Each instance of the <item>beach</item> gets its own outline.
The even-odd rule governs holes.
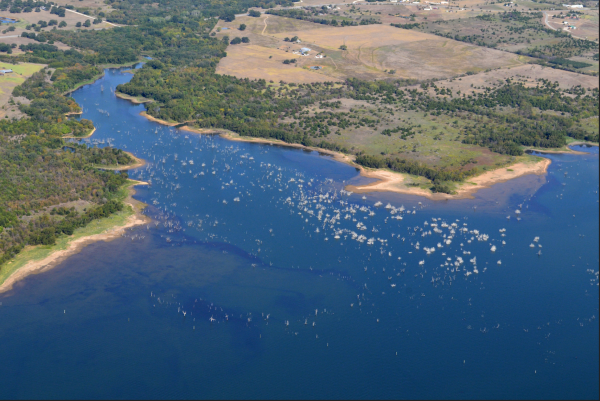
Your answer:
[[[520,177],[531,174],[541,175],[546,173],[551,162],[548,158],[535,163],[518,163],[505,167],[486,172],[482,174],[469,179],[458,187],[455,194],[435,193],[425,189],[420,188],[408,187],[404,185],[405,177],[403,174],[393,172],[385,170],[361,170],[361,175],[370,178],[375,178],[379,180],[370,184],[359,186],[347,185],[346,190],[358,193],[377,192],[383,191],[414,195],[422,196],[432,200],[461,199],[473,198],[474,194],[481,189],[488,188],[496,184],[504,182]]]
[[[143,104],[148,102],[152,102],[152,100],[150,99],[141,100],[131,96],[117,92],[115,92],[116,97],[123,99],[128,100],[135,104]],[[132,73],[133,75],[133,72],[129,72]]]
[[[63,136],[64,139],[81,139],[88,138],[92,136],[96,130],[95,126],[87,135],[81,136]]]

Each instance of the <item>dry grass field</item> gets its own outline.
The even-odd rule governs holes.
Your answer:
[[[32,39],[25,38],[18,36],[16,37],[7,35],[4,36],[0,35],[0,43],[5,43],[11,45],[14,43],[18,46],[12,50],[14,55],[22,54],[23,52],[17,47],[23,44],[28,44],[32,43],[33,44],[40,43]],[[59,42],[55,42],[54,45],[55,46],[62,50],[67,50],[71,47]]]
[[[313,66],[315,60],[293,54],[293,50],[299,50],[302,46],[285,42],[273,35],[290,30],[303,30],[311,28],[318,30],[326,27],[309,22],[263,14],[260,18],[246,17],[238,17],[235,21],[228,23],[220,21],[213,31],[218,32],[216,36],[220,38],[226,35],[231,38],[247,36],[251,39],[249,44],[230,45],[227,49],[227,56],[221,60],[217,68],[217,73],[225,75],[231,75],[242,78],[259,79],[300,83],[336,81],[336,78],[322,74],[322,71],[314,71],[307,67]],[[298,63],[289,65],[283,64],[283,60],[296,58]],[[238,31],[239,25],[244,23],[247,27],[245,31]]]
[[[561,89],[569,89],[580,84],[585,89],[599,88],[599,85],[597,77],[531,64],[508,68],[504,68],[469,76],[435,82],[438,89],[449,88],[454,92],[458,92],[470,94],[473,92],[478,93],[484,92],[486,87],[493,87],[509,78],[514,81],[523,83],[526,86],[537,86],[539,78],[553,82],[558,82]],[[435,93],[433,89],[430,89],[431,94]]]
[[[18,54],[22,52],[17,47],[22,44],[40,43],[28,38],[22,38],[21,35],[24,32],[36,32],[33,30],[25,30],[26,26],[33,24],[37,24],[40,20],[48,22],[53,18],[59,22],[64,21],[68,24],[63,28],[56,28],[62,30],[68,30],[81,29],[85,30],[100,29],[105,29],[112,28],[113,25],[103,22],[99,24],[93,24],[88,28],[84,27],[76,28],[77,21],[83,23],[89,19],[93,22],[93,18],[88,18],[82,15],[67,11],[64,18],[59,17],[45,10],[39,12],[21,13],[5,13],[7,17],[18,19],[18,23],[8,25],[3,23],[1,30],[6,30],[8,26],[12,25],[16,28],[13,32],[0,33],[0,43],[12,44],[16,44],[17,48],[13,49],[13,53]],[[68,50],[70,47],[60,43],[53,44],[62,50]],[[54,28],[49,26],[45,28],[42,28],[40,32],[52,30]],[[91,0],[84,0],[88,3],[95,3]],[[63,2],[72,4],[75,2]],[[76,6],[81,7],[81,3]]]
[[[230,45],[227,49],[228,57],[221,60],[217,72],[242,77],[272,79],[276,78],[291,82],[304,82],[343,79],[354,77],[365,79],[412,78],[418,79],[447,78],[468,72],[481,72],[486,70],[523,64],[517,55],[475,46],[417,31],[400,29],[385,25],[370,25],[338,28],[292,19],[264,15],[259,18],[243,17],[231,23],[219,23],[220,32],[216,36],[227,35],[231,38],[238,36],[249,36],[251,45]],[[285,43],[284,38],[298,36],[302,41],[298,44]],[[286,66],[281,61],[293,58],[298,60],[297,67]],[[303,46],[311,49],[308,56],[293,54]],[[248,27],[242,32],[237,29],[242,22]],[[323,67],[318,71],[309,70],[315,66]],[[315,58],[320,52],[325,58]],[[299,73],[298,69],[306,69],[305,73]],[[339,49],[344,44],[348,50]]]
[[[396,70],[395,77],[424,79],[449,77],[469,71],[478,72],[495,68],[520,64],[516,56],[497,51],[464,44],[453,40],[411,30],[400,29],[384,25],[368,25],[355,27],[335,28],[328,28],[317,30],[297,31],[273,35],[282,39],[286,36],[299,36],[303,45],[321,50],[338,64],[338,68],[331,72],[336,77],[356,76],[369,79],[390,77],[385,71]],[[339,50],[342,45],[347,47],[346,51]]]
[[[370,17],[377,18],[385,25],[389,25],[390,23],[401,24],[419,22],[426,20],[430,21],[447,20],[472,17],[480,15],[484,12],[478,8],[471,11],[470,7],[467,9],[458,6],[456,2],[450,2],[449,6],[436,5],[437,9],[425,10],[424,4],[418,5],[395,3],[361,3],[355,7],[365,15]],[[347,13],[352,16],[355,13],[349,13],[349,7],[342,7],[341,14]],[[413,19],[409,18],[413,15]]]
[[[270,81],[278,82],[282,80],[286,82],[306,83],[315,82],[335,81],[337,80],[312,70],[303,68],[292,64],[288,65],[283,64],[283,60],[291,58],[288,53],[276,49],[250,44],[243,44],[229,47],[227,52],[228,56],[220,61],[216,72],[223,75],[230,75],[253,79],[263,79]]]
[[[75,13],[68,10],[67,11],[64,18],[58,16],[54,14],[50,14],[49,10],[41,10],[40,12],[18,13],[6,13],[6,16],[20,20],[15,24],[13,24],[17,30],[9,34],[13,35],[19,30],[19,34],[24,30],[25,26],[30,25],[33,23],[37,23],[41,20],[48,22],[53,18],[59,22],[64,21],[67,23],[67,27],[57,29],[69,30],[76,29],[101,29],[113,27],[105,22],[95,25],[93,24],[88,28],[83,27],[77,28],[75,26],[77,22],[81,22],[82,24],[89,19],[93,21],[94,17],[89,18]],[[49,30],[54,27],[48,27],[41,30]],[[4,29],[9,26],[5,24],[1,27]]]
[[[15,72],[4,75],[0,75],[0,118],[7,116],[11,118],[14,116],[20,116],[21,114],[17,106],[8,104],[11,95],[14,88],[22,83],[30,76],[44,67],[42,64],[22,63],[18,64],[11,64],[4,62],[0,62],[0,69],[11,69]]]

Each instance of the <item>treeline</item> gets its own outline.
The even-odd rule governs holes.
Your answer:
[[[94,220],[107,217],[116,212],[123,210],[123,203],[116,200],[111,200],[106,203],[86,211],[83,215],[79,215],[76,211],[72,211],[65,215],[63,219],[53,218],[46,214],[30,221],[27,226],[17,226],[9,231],[6,231],[4,236],[0,236],[0,249],[4,250],[0,257],[0,266],[14,257],[27,245],[54,245],[57,238],[61,235],[72,235],[75,229],[84,227]],[[2,226],[0,226],[0,235],[2,232]]]
[[[151,23],[160,24],[166,22],[174,22],[194,20],[199,21],[209,18],[218,18],[228,21],[233,21],[236,14],[242,14],[247,12],[249,8],[257,8],[270,9],[276,6],[289,7],[295,4],[289,0],[229,0],[225,2],[210,0],[164,0],[158,3],[152,0],[132,0],[114,1],[110,0],[109,5],[115,10],[106,16],[107,21],[119,24],[130,25],[138,25]],[[156,3],[159,7],[152,7]]]
[[[329,15],[330,18],[322,18],[320,15],[328,14],[329,10],[324,6],[320,8],[292,9],[285,9],[269,10],[265,13],[283,17],[292,18],[325,25],[330,25],[336,27],[354,26],[376,24],[381,24],[381,21],[373,18],[362,18],[358,21],[344,18],[337,18],[333,15]]]
[[[556,64],[558,65],[570,67],[578,69],[583,68],[590,67],[593,65],[588,63],[571,60],[565,59],[566,58],[556,57],[558,58],[549,59],[548,62],[552,64]]]

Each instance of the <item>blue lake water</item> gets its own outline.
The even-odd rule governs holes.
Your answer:
[[[274,146],[232,142],[216,136],[198,135],[153,123],[138,115],[145,107],[116,98],[111,90],[132,76],[119,70],[107,70],[105,78],[72,94],[98,129],[85,143],[123,148],[148,161],[146,166],[130,172],[130,177],[151,182],[149,187],[139,186],[136,198],[147,203],[151,224],[131,230],[120,239],[92,244],[47,273],[28,277],[0,298],[1,398],[574,398],[597,398],[599,393],[598,304],[598,148],[576,148],[586,155],[546,155],[553,161],[546,176],[527,176],[483,190],[470,200],[438,201],[391,193],[347,194],[344,185],[365,182],[353,168],[316,153]]]

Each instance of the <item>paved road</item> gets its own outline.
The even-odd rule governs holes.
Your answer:
[[[556,31],[557,29],[551,26],[548,21],[549,15],[547,12],[544,12],[545,18],[545,24],[551,29]]]

